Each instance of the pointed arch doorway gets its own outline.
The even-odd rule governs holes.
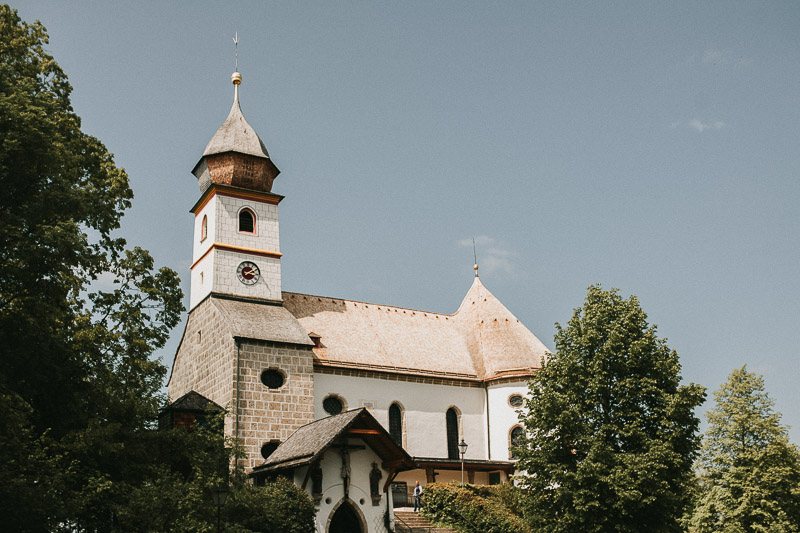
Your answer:
[[[340,503],[331,517],[329,522],[328,533],[366,533],[363,518],[359,511],[354,507],[350,501],[346,500]]]

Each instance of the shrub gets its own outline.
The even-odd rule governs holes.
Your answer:
[[[423,496],[422,516],[436,523],[446,525],[467,533],[525,533],[529,531],[523,520],[512,511],[508,504],[516,505],[516,488],[501,486],[492,487],[467,485],[461,486],[453,483],[433,483],[426,486]]]
[[[279,477],[276,481],[257,487],[246,485],[233,492],[223,508],[227,525],[225,531],[229,533],[262,532],[267,533],[313,533],[315,529],[314,522],[316,511],[308,494],[283,477]]]

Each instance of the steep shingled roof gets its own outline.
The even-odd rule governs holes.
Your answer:
[[[209,142],[204,151],[203,156],[229,152],[236,152],[269,159],[269,155],[263,142],[255,131],[249,124],[244,117],[240,107],[238,95],[238,85],[236,84],[234,101],[228,116]]]
[[[470,380],[490,380],[515,375],[529,375],[533,369],[540,368],[548,350],[523,324],[490,293],[477,277],[456,313],[449,315],[353,301],[287,292],[283,293],[284,307],[295,316],[305,330],[319,335],[321,346],[313,350],[318,363],[332,366],[366,368],[372,370]]]
[[[340,438],[352,437],[361,439],[374,450],[383,462],[391,462],[396,469],[401,470],[415,468],[413,460],[403,449],[394,443],[388,433],[365,408],[359,408],[318,420],[300,427],[270,455],[263,464],[254,468],[254,473],[284,470],[312,463],[317,459]]]
[[[222,313],[233,337],[238,337],[261,340],[306,345],[314,344],[298,321],[282,306],[236,300],[218,296],[212,299],[213,303]]]

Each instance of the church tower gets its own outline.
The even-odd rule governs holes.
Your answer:
[[[281,302],[281,284],[278,206],[283,197],[271,192],[273,181],[280,172],[271,159],[262,141],[243,116],[239,102],[239,87],[243,77],[236,71],[231,77],[234,88],[234,100],[228,117],[209,142],[192,172],[197,178],[201,193],[200,198],[190,211],[195,215],[193,257],[191,271],[190,310],[211,294],[226,295],[261,301]]]
[[[227,410],[225,432],[240,444],[244,454],[241,465],[248,469],[263,461],[267,454],[299,427],[313,421],[313,342],[298,321],[282,304],[278,206],[283,197],[272,192],[273,181],[279,173],[260,138],[244,118],[239,103],[240,74],[235,71],[231,78],[234,85],[234,100],[228,117],[211,139],[192,172],[199,182],[200,197],[191,210],[194,216],[194,235],[189,312],[184,332],[177,350],[168,384],[168,395],[173,401],[193,391]]]

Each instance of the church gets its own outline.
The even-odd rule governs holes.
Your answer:
[[[260,474],[291,467],[296,482],[313,494],[319,506],[320,532],[345,502],[349,514],[359,517],[362,531],[381,531],[378,516],[395,505],[404,505],[414,482],[453,481],[487,484],[506,482],[515,469],[510,445],[522,432],[517,413],[527,389],[526,380],[540,368],[549,351],[484,285],[476,272],[457,311],[447,314],[282,290],[278,208],[283,197],[272,190],[279,171],[257,133],[245,119],[239,103],[240,73],[233,73],[234,101],[227,119],[214,134],[192,171],[199,183],[199,196],[193,207],[194,233],[189,315],[168,382],[168,395],[173,402],[193,392],[228,410],[224,431],[240,443],[245,453],[244,468],[258,480]],[[334,461],[342,463],[341,476],[335,471],[314,477],[316,461]],[[463,462],[459,444],[466,445]],[[348,446],[354,450],[349,464]]]

